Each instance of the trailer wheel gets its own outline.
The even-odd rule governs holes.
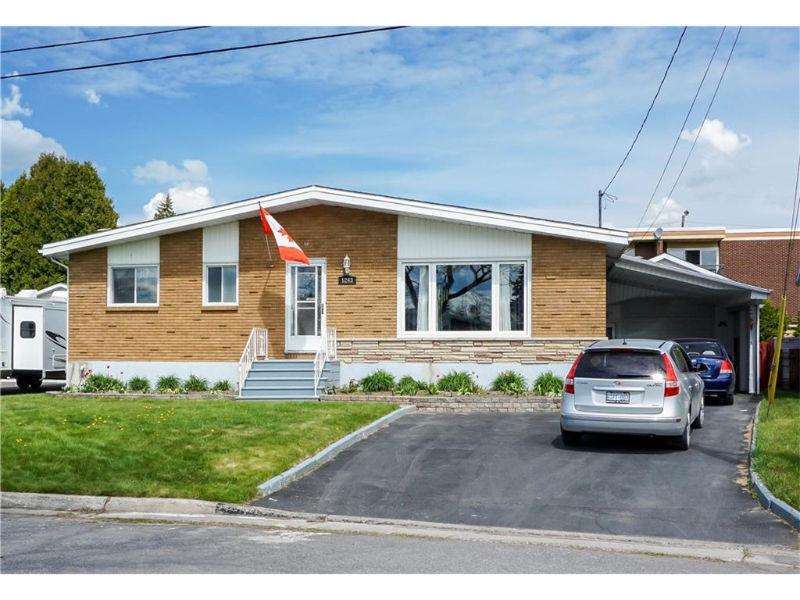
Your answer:
[[[21,375],[16,377],[16,383],[18,388],[20,392],[28,392],[31,387],[31,379],[27,376]]]
[[[40,392],[42,385],[42,378],[40,377],[32,376],[30,382],[30,390],[34,392]]]

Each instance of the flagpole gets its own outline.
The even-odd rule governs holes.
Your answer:
[[[272,260],[271,249],[269,243],[268,237],[265,233],[264,237],[265,243],[267,248],[269,261],[269,268],[274,268],[275,264],[273,258]],[[260,212],[262,208],[262,207],[260,203],[259,202],[259,206]],[[259,218],[261,218],[261,212],[259,214]]]

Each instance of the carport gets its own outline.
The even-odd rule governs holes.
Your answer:
[[[634,256],[624,255],[610,266],[607,281],[607,324],[609,337],[647,338],[666,339],[680,337],[712,337],[721,340],[733,356],[737,377],[737,391],[759,394],[759,309],[771,291],[733,280],[666,254],[662,254],[649,260]]]

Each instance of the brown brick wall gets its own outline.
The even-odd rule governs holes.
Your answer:
[[[532,333],[534,337],[604,337],[606,324],[606,255],[604,246],[600,244],[533,235],[532,248]]]
[[[273,240],[269,240],[275,267],[269,269],[265,242],[258,218],[240,220],[239,307],[229,310],[202,308],[202,229],[161,236],[160,306],[156,309],[107,309],[106,304],[107,265],[105,248],[79,253],[70,256],[70,360],[237,361],[252,327],[266,327],[269,331],[271,357],[284,357],[285,269]],[[317,206],[277,214],[280,221],[311,257],[327,257],[327,325],[336,328],[340,340],[396,339],[397,218],[393,215],[326,206]],[[592,338],[605,336],[606,295],[605,252],[603,245],[535,236],[532,245],[532,336],[550,338]],[[506,355],[536,362],[550,350],[509,341]],[[357,286],[339,286],[337,282],[344,254],[350,255]],[[476,342],[475,355],[487,348]]]
[[[70,360],[118,360],[237,361],[251,329],[256,326],[269,328],[271,357],[284,356],[284,310],[285,266],[278,256],[274,241],[270,241],[275,267],[269,268],[263,233],[257,217],[240,221],[239,306],[234,310],[202,309],[202,229],[161,236],[160,306],[155,310],[123,310],[106,308],[106,252],[104,248],[70,256]],[[392,215],[333,207],[318,206],[278,214],[279,221],[298,241],[310,257],[326,257],[328,262],[327,279],[328,325],[336,328],[341,337],[384,337],[396,335],[396,217]],[[352,273],[358,277],[357,286],[338,286],[337,281],[345,253],[352,258]]]
[[[720,262],[723,266],[723,274],[732,279],[773,290],[769,298],[775,306],[779,306],[784,284],[784,277],[789,240],[723,240],[720,244]],[[787,311],[790,317],[794,318],[800,310],[800,290],[795,284],[795,278],[800,267],[800,243],[796,242],[793,247],[789,270],[789,284],[787,288]]]

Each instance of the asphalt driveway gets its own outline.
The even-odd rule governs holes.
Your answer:
[[[582,447],[566,448],[561,444],[557,414],[482,414],[460,415],[412,414],[401,419],[337,456],[332,462],[257,504],[287,510],[483,525],[755,543],[797,544],[797,536],[787,525],[759,506],[746,488],[746,429],[756,404],[746,396],[737,396],[734,406],[708,405],[705,428],[694,432],[689,452],[674,450],[667,441],[621,437],[586,437]]]

